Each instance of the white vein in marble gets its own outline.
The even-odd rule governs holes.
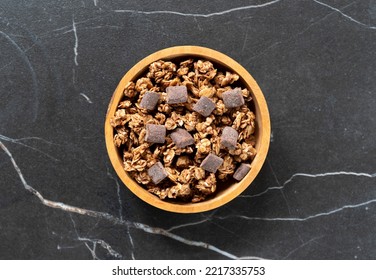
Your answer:
[[[166,231],[170,232],[178,229],[188,227],[197,225],[208,222],[210,219],[208,216],[207,218],[193,222],[182,224],[170,227],[171,228],[166,229]]]
[[[54,29],[50,31],[43,33],[38,36],[39,38],[43,38],[52,33],[62,34],[66,34],[72,32],[73,32],[73,21],[72,19],[72,24]],[[101,16],[97,16],[80,21],[74,21],[74,24],[77,30],[77,26],[92,21],[96,21],[94,20],[102,18],[105,16],[103,15],[99,15]],[[122,28],[118,26],[102,25],[98,25],[100,26],[92,27],[86,27],[86,29],[93,29],[103,27],[110,27],[115,28],[113,27]]]
[[[72,206],[61,202],[52,201],[44,198],[40,192],[39,192],[27,183],[21,171],[11,153],[4,144],[0,140],[0,148],[7,154],[25,189],[30,192],[38,198],[42,204],[48,207],[58,209],[70,213],[74,213],[82,215],[106,220],[116,225],[124,225],[152,234],[164,236],[187,245],[210,250],[231,259],[237,259],[242,258],[228,252],[206,242],[190,240],[161,228],[153,227],[142,223],[123,220],[110,214],[102,212]],[[247,256],[247,258],[254,259],[264,259],[256,256]]]
[[[100,260],[100,259],[96,254],[96,247],[97,243],[93,243],[93,247],[91,249],[90,246],[86,243],[88,242],[84,242],[85,246],[87,247],[91,254],[94,260]]]
[[[292,250],[284,257],[281,259],[287,259],[292,255],[301,249],[311,244],[311,243],[315,243],[317,240],[321,239],[326,236],[324,235],[319,235],[321,236],[317,236],[310,239],[308,241],[302,242],[302,244]]]
[[[93,103],[89,97],[85,94],[84,93],[80,93],[81,96],[85,98],[84,99],[89,103],[92,104]]]
[[[38,114],[39,102],[39,97],[40,93],[39,92],[39,88],[37,76],[33,66],[31,62],[26,54],[26,51],[21,48],[17,43],[16,41],[12,39],[9,35],[4,32],[0,30],[0,35],[1,35],[15,47],[19,54],[22,59],[26,65],[29,71],[31,76],[32,82],[33,91],[35,95],[33,106],[29,106],[34,108],[33,109],[34,114],[33,118],[34,123],[35,122],[37,118]]]
[[[314,178],[330,176],[350,176],[363,177],[374,178],[376,177],[376,173],[371,174],[369,173],[358,172],[344,171],[337,171],[335,172],[330,172],[314,174],[302,173],[296,173],[294,174],[281,185],[267,188],[267,189],[259,193],[252,195],[241,195],[238,197],[248,198],[253,197],[257,197],[261,196],[265,194],[271,190],[280,190],[284,188],[288,184],[292,182],[294,178],[299,177],[305,177]]]
[[[44,155],[50,159],[56,161],[56,162],[60,161],[60,160],[52,156],[41,150],[29,145],[22,143],[22,141],[27,140],[39,140],[49,144],[54,145],[54,143],[48,141],[38,137],[27,137],[16,139],[5,136],[0,134],[0,138],[1,140],[9,142],[20,145],[38,152]]]
[[[122,212],[122,206],[123,204],[121,199],[120,190],[120,185],[117,179],[112,176],[108,167],[107,168],[107,177],[114,181],[116,185],[117,191],[118,200],[119,206],[119,217],[122,222],[124,221],[124,218]],[[134,250],[134,244],[132,236],[130,230],[129,225],[126,225],[126,233],[128,237],[129,241],[131,245],[131,255],[132,259],[135,259]]]
[[[74,62],[76,66],[80,65],[78,63],[78,38],[76,24],[73,18],[72,20],[72,28],[74,35],[75,39],[74,48],[73,47],[74,53]]]
[[[121,254],[113,249],[108,243],[103,240],[99,239],[95,239],[85,238],[79,237],[78,240],[80,241],[89,242],[93,244],[93,246],[99,245],[104,249],[111,255],[116,258],[121,259],[123,258],[122,254]]]
[[[199,247],[213,251],[226,257],[232,259],[263,259],[255,256],[246,256],[240,257],[205,242],[190,240],[170,232],[181,228],[200,224],[210,221],[209,216],[202,220],[175,226],[165,230],[161,228],[152,227],[142,223],[125,221],[119,211],[119,217],[115,217],[107,213],[81,208],[65,204],[61,202],[57,202],[46,199],[36,190],[27,183],[22,173],[12,155],[5,145],[0,140],[0,146],[10,159],[25,189],[34,194],[46,206],[59,209],[68,212],[107,220],[115,224],[126,225],[128,233],[130,227],[149,233],[158,235],[162,235],[187,245],[192,246]],[[216,219],[222,219],[239,218],[247,220],[274,221],[296,221],[301,222],[320,217],[327,216],[349,209],[363,207],[376,202],[376,198],[360,203],[347,205],[328,211],[304,217],[253,217],[242,215],[230,215],[222,217],[215,216]],[[339,171],[337,172],[331,172],[314,174],[300,173],[295,173],[280,186],[269,188],[263,192],[250,197],[263,195],[270,190],[283,188],[295,178],[300,176],[313,178],[329,176],[353,176],[373,178],[376,177],[376,173],[372,174],[360,172]],[[106,249],[112,255],[118,257],[122,255],[113,250],[111,246],[103,240],[97,239],[82,238],[77,233],[79,241],[89,242],[93,244],[92,248],[86,244],[92,253],[93,257],[97,257],[95,251],[97,244]],[[130,243],[134,246],[133,241],[129,233]],[[108,172],[108,177],[114,180],[113,176]],[[2,140],[9,140],[2,135]],[[119,204],[122,203],[119,195]],[[119,192],[119,185],[117,182],[118,190]],[[132,258],[134,258],[133,251]]]
[[[304,34],[314,26],[325,20],[328,17],[334,13],[338,12],[337,9],[332,10],[332,11],[324,16],[319,18],[319,19],[311,23],[301,31],[292,36],[289,36],[289,40],[277,41],[267,46],[263,47],[261,52],[258,53],[247,59],[246,63],[244,64],[248,64],[251,61],[263,56],[264,54],[278,46],[285,44],[292,41],[296,39],[300,36]],[[340,8],[340,9],[344,9],[353,5],[356,2],[352,2],[348,4]],[[275,141],[274,140],[273,138],[273,134],[271,134],[271,142]],[[322,2],[318,3],[319,4]]]
[[[234,215],[222,216],[224,217],[217,216],[216,218],[224,220],[225,219],[239,218],[247,220],[268,221],[293,221],[302,222],[306,221],[320,217],[327,216],[343,211],[347,209],[353,209],[362,207],[366,206],[370,204],[376,203],[376,198],[367,201],[356,204],[351,204],[340,207],[327,212],[318,213],[313,215],[311,215],[304,217],[256,217],[241,215]],[[364,210],[368,210],[367,206]]]
[[[316,0],[312,0],[315,2],[320,5],[324,6],[336,12],[337,12],[343,16],[351,21],[360,25],[367,28],[372,29],[376,29],[376,26],[374,26],[368,25],[355,19],[348,15],[344,13],[339,9],[331,6],[325,3]]]
[[[143,14],[147,15],[158,14],[171,14],[180,16],[191,17],[203,17],[205,18],[227,14],[238,11],[244,10],[261,8],[269,6],[277,3],[281,1],[282,0],[276,0],[272,1],[257,5],[250,5],[232,8],[230,9],[218,12],[215,12],[207,14],[193,13],[186,13],[168,10],[149,11],[133,10],[113,10],[113,12],[120,13],[128,13]]]

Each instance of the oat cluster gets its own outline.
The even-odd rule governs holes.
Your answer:
[[[124,89],[124,99],[119,103],[117,111],[111,121],[115,131],[114,142],[123,156],[124,169],[135,180],[149,191],[163,199],[178,199],[182,201],[200,202],[206,199],[215,193],[219,182],[230,180],[239,166],[243,167],[251,162],[256,154],[254,133],[255,129],[255,116],[251,109],[253,105],[251,94],[241,83],[238,75],[215,67],[212,62],[198,59],[188,59],[180,62],[164,61],[160,60],[150,64],[148,71],[140,78],[127,84]],[[189,98],[183,103],[168,104],[166,87],[186,86]],[[151,125],[163,125],[166,129],[165,143],[153,143],[146,141],[146,126]],[[226,108],[223,99],[223,94],[231,90],[239,90],[244,99],[244,105],[234,108]],[[189,132],[195,143],[179,149],[170,136],[178,129],[183,129]],[[194,107],[203,96],[208,98],[216,105],[213,111],[206,117],[195,111]],[[209,154],[220,157],[223,161],[215,173],[207,171],[200,167]],[[235,146],[221,144],[221,136],[225,127],[232,127],[239,135]],[[150,110],[143,97],[150,92],[154,93],[148,97],[148,101],[158,100],[154,109]],[[165,171],[167,177],[156,184],[152,181],[150,174],[163,175]],[[158,166],[162,171],[155,170]],[[139,106],[143,101],[145,106]]]

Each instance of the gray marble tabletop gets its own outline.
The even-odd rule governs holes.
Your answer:
[[[235,259],[239,258],[290,259],[376,259],[376,113],[376,0],[331,0],[177,1],[110,1],[98,0],[26,1],[0,0],[0,259]],[[107,156],[104,139],[104,119],[111,96],[121,77],[138,61],[152,52],[175,45],[201,45],[221,51],[241,63],[259,83],[268,102],[272,125],[271,145],[267,159],[258,177],[242,195],[221,208],[206,213],[187,215],[168,213],[148,205],[131,193],[118,178]]]

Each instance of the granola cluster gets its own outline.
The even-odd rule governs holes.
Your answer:
[[[212,62],[199,59],[188,59],[183,61],[157,61],[150,64],[148,71],[140,78],[127,84],[123,90],[124,98],[119,104],[116,112],[110,122],[115,131],[114,142],[123,156],[124,169],[133,178],[150,192],[162,199],[178,199],[182,201],[200,202],[206,199],[215,193],[220,181],[226,182],[231,179],[238,167],[243,163],[250,163],[256,154],[254,133],[255,129],[255,114],[251,111],[253,107],[251,94],[247,88],[243,88],[238,75],[225,70],[217,69]],[[166,87],[186,86],[188,94],[187,102],[182,103],[169,104]],[[152,143],[145,140],[148,132],[147,125],[165,126],[166,135],[164,143]],[[241,90],[241,94],[244,99],[244,104],[235,108],[229,108],[225,106],[223,94],[234,89]],[[175,130],[184,129],[193,137],[194,143],[180,149],[170,136]],[[239,135],[235,146],[230,149],[221,144],[221,137],[224,127],[232,127]],[[203,96],[209,98],[215,105],[211,113],[206,117],[194,110],[194,106]],[[209,172],[200,167],[209,154],[223,159],[222,163],[215,172]],[[151,111],[140,105],[144,96],[150,92],[158,94],[155,108]],[[167,176],[158,183],[154,183],[148,171],[159,164]]]

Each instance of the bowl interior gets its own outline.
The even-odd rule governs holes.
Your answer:
[[[112,97],[108,108],[105,125],[105,132],[106,144],[109,156],[113,166],[118,175],[126,186],[135,194],[143,200],[156,207],[169,211],[183,213],[191,213],[207,211],[218,207],[233,199],[248,187],[254,179],[260,170],[265,160],[269,146],[270,134],[270,122],[268,110],[265,99],[259,87],[253,78],[242,66],[232,59],[225,55],[211,49],[194,46],[180,46],[162,50],[152,54],[140,61],[127,72],[120,82]],[[148,70],[148,66],[153,62],[160,59],[173,61],[185,59],[183,58],[199,58],[211,61],[220,70],[227,70],[238,74],[240,78],[237,82],[244,88],[246,86],[251,93],[253,98],[254,108],[251,108],[256,116],[256,129],[254,134],[256,138],[256,147],[257,153],[251,164],[251,170],[242,181],[238,182],[232,179],[225,182],[220,182],[217,186],[217,190],[214,196],[204,201],[197,203],[183,202],[168,200],[165,201],[150,193],[131,178],[123,168],[122,156],[119,149],[113,144],[114,130],[110,123],[110,119],[114,115],[118,105],[123,97],[123,90],[126,84],[130,81],[135,81],[140,77]]]

